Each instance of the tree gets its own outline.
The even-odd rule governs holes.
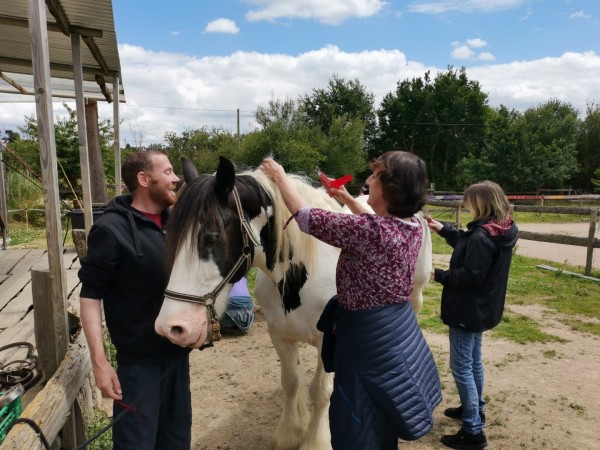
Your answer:
[[[580,170],[573,178],[576,188],[590,193],[596,184],[592,182],[592,178],[597,178],[596,172],[600,167],[600,104],[592,102],[587,105],[587,114],[580,126],[578,134],[576,147],[577,151],[577,159]]]
[[[377,156],[373,154],[373,142],[377,129],[376,115],[374,108],[374,94],[361,85],[358,79],[347,81],[335,75],[329,80],[327,89],[314,89],[311,95],[306,94],[299,99],[299,109],[305,116],[309,126],[320,128],[325,135],[329,134],[335,120],[344,121],[351,127],[357,126],[357,122],[361,123],[363,127],[362,137],[366,153],[371,157]]]
[[[199,129],[187,129],[180,134],[170,131],[165,133],[166,148],[161,148],[167,152],[176,173],[182,173],[181,158],[184,157],[193,161],[200,173],[211,173],[216,170],[220,156],[224,156],[229,158],[235,160],[238,151],[237,146],[237,137],[225,130],[220,128],[213,128],[209,129],[204,127]]]
[[[67,115],[57,118],[54,126],[58,169],[58,182],[61,187],[68,188],[72,185],[75,189],[81,186],[81,174],[76,111],[66,103],[62,105],[67,110]],[[41,172],[39,152],[37,120],[32,116],[25,116],[25,125],[18,128],[22,135],[19,139],[13,140],[10,144],[11,149],[37,173]],[[99,131],[101,150],[108,180],[113,181],[114,167],[114,154],[112,148],[113,135],[111,122],[107,119],[99,123]],[[10,161],[16,166],[20,165],[20,161]]]
[[[438,73],[433,81],[428,71],[423,78],[415,78],[398,83],[396,91],[385,96],[377,113],[379,120],[379,134],[376,145],[379,152],[395,149],[416,153],[427,162],[430,181],[435,182],[438,189],[457,189],[459,172],[455,168],[465,155],[474,152],[482,144],[484,132],[484,121],[487,108],[487,94],[483,93],[478,82],[469,80],[464,67],[459,70],[449,67],[446,73]]]

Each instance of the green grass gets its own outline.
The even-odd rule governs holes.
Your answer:
[[[583,268],[554,263],[514,254],[509,277],[506,302],[509,308],[513,305],[542,305],[569,318],[558,318],[576,331],[600,336],[600,282],[575,277],[559,272],[551,272],[535,267],[541,264],[547,264],[572,272],[583,273]],[[507,312],[501,322],[493,331],[493,336],[506,338],[518,343],[537,342],[564,342],[559,338],[544,332],[536,321],[528,317]],[[425,302],[419,320],[423,328],[438,333],[447,333],[447,327],[440,321],[440,301],[442,288],[439,283],[430,282],[424,291]],[[432,235],[434,254],[451,254],[452,249],[436,234]],[[600,278],[600,271],[593,271],[590,276]]]

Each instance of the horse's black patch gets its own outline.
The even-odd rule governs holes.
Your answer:
[[[306,282],[307,280],[307,271],[305,265],[301,263],[299,264],[293,264],[288,268],[285,279],[285,286],[282,279],[278,284],[278,289],[281,296],[285,313],[292,311],[301,306],[300,296],[299,292]]]

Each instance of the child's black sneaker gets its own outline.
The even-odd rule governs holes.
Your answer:
[[[455,449],[483,449],[487,447],[487,440],[483,431],[475,435],[465,432],[462,428],[454,435],[445,435],[441,438],[441,442],[448,447]]]
[[[446,416],[455,419],[462,419],[462,415],[463,411],[462,404],[461,406],[452,408],[449,408],[445,409],[444,414]],[[482,423],[485,423],[486,419],[485,413],[484,412],[480,412],[480,416]]]

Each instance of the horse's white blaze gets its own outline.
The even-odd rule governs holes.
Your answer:
[[[155,323],[155,329],[157,333],[166,337],[177,345],[198,347],[203,343],[208,323],[207,309],[203,306],[195,303],[178,301],[166,297]],[[167,289],[177,293],[198,296],[203,296],[213,291],[222,279],[217,264],[213,261],[201,261],[193,248],[191,236],[188,235],[181,249],[176,255]],[[216,315],[221,315],[225,310],[230,289],[226,287],[219,295],[215,303]]]

